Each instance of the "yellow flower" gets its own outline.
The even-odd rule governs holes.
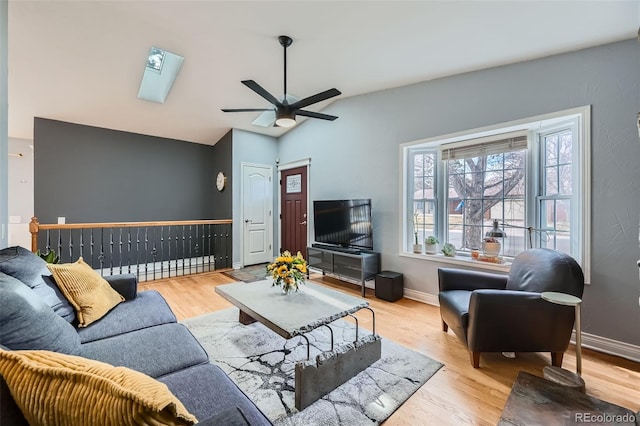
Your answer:
[[[277,270],[278,277],[279,276],[283,278],[287,276],[289,271],[287,265],[281,265]]]
[[[297,288],[299,283],[303,283],[305,278],[304,274],[307,273],[307,264],[301,252],[298,251],[294,257],[290,251],[283,251],[274,261],[266,266],[267,272],[270,273],[273,278],[273,285],[278,286],[282,285],[286,287]]]

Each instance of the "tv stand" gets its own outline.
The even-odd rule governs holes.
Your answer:
[[[327,273],[359,281],[362,287],[362,297],[365,297],[365,281],[374,278],[380,270],[380,253],[372,251],[332,246],[315,242],[311,247],[307,247],[307,261],[310,268],[318,269],[322,271],[323,275]]]
[[[338,246],[330,244],[320,243],[313,243],[311,248],[316,248],[334,251],[345,253],[356,254],[360,254],[362,250],[360,249],[349,247]]]

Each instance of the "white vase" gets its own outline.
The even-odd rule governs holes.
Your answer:
[[[433,254],[437,254],[437,244],[431,244],[425,243],[425,253],[433,255]]]
[[[482,244],[483,255],[491,258],[496,257],[500,254],[501,246],[500,242],[488,242],[484,241]]]
[[[420,254],[422,254],[422,244],[413,244],[413,253]]]

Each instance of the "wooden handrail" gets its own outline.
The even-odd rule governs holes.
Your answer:
[[[29,230],[31,234],[31,250],[35,253],[38,249],[38,234],[40,230],[75,229],[117,228],[138,227],[172,226],[193,225],[204,225],[227,224],[232,224],[232,219],[214,220],[195,220],[173,221],[160,221],[138,222],[113,222],[91,223],[57,224],[40,224],[37,217],[33,216],[29,225]]]

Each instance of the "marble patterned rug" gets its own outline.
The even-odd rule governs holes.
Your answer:
[[[300,412],[295,407],[294,372],[295,362],[306,359],[306,344],[302,338],[284,339],[261,324],[257,323],[245,326],[238,322],[238,308],[230,308],[183,321],[207,351],[211,362],[221,367],[240,388],[263,412],[276,426],[295,425],[375,425],[384,421],[434,374],[441,368],[442,364],[422,354],[401,346],[383,338],[381,359],[359,374]],[[311,343],[311,358],[315,357],[322,350],[329,350],[331,346],[329,333],[324,326],[306,335]],[[355,327],[353,323],[339,320],[331,324],[336,344],[355,340]],[[371,331],[360,328],[361,336]]]

